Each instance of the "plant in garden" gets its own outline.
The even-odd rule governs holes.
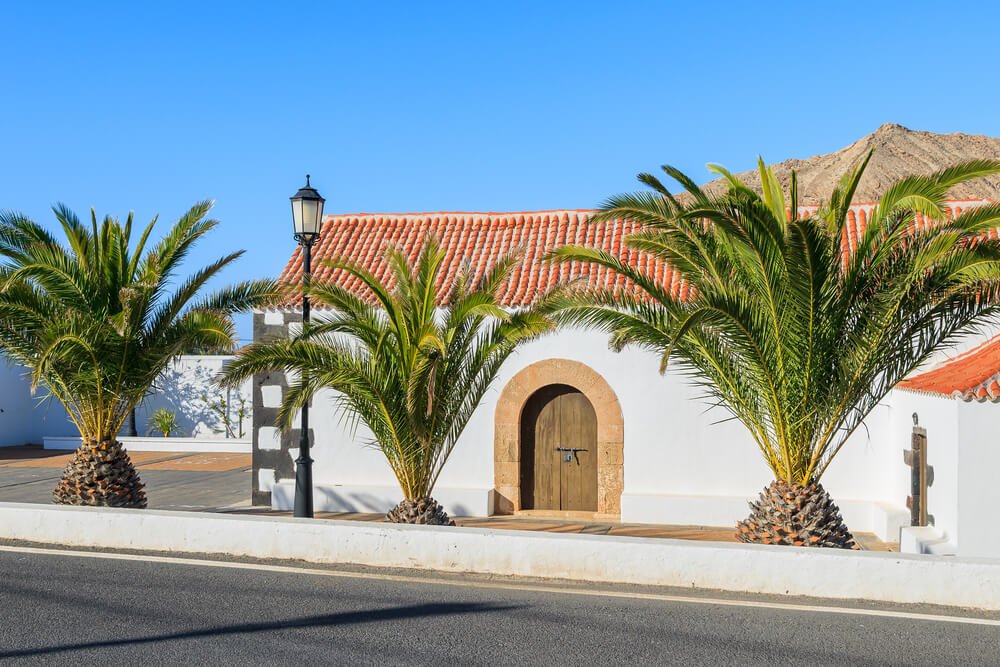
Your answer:
[[[158,242],[147,248],[156,218],[133,240],[133,214],[123,223],[109,216],[99,221],[92,210],[90,224],[85,226],[67,207],[54,208],[65,242],[25,216],[10,212],[0,213],[0,353],[29,369],[33,390],[39,386],[62,403],[83,440],[53,493],[56,503],[145,507],[144,487],[117,435],[130,414],[172,358],[193,347],[233,347],[235,333],[230,314],[267,303],[277,293],[271,281],[244,282],[201,297],[205,284],[242,254],[230,253],[196,272],[173,288],[179,267],[195,244],[219,223],[206,217],[212,204],[202,201],[191,208]]]
[[[222,425],[222,428],[212,428],[214,433],[224,433],[226,438],[244,438],[244,421],[247,414],[247,400],[242,396],[238,396],[236,403],[236,412],[235,419],[233,418],[231,402],[228,395],[210,399],[206,394],[202,394],[201,399]]]
[[[149,433],[158,432],[164,437],[170,437],[172,432],[177,429],[177,418],[176,413],[165,408],[159,408],[150,416],[150,429]]]
[[[852,251],[846,243],[849,206],[870,156],[843,176],[827,202],[815,214],[789,215],[799,211],[796,177],[792,174],[787,198],[772,170],[759,161],[763,195],[755,193],[721,167],[711,167],[728,181],[728,191],[718,196],[707,195],[688,176],[668,166],[663,169],[688,191],[682,202],[649,173],[638,177],[653,190],[611,197],[594,220],[629,219],[645,226],[626,240],[629,247],[668,262],[692,288],[684,300],[644,272],[607,253],[580,247],[564,247],[552,252],[555,261],[581,261],[607,267],[629,278],[637,291],[568,290],[551,301],[558,321],[607,330],[616,350],[630,344],[658,353],[662,372],[674,359],[700,383],[711,398],[745,425],[776,478],[736,528],[739,540],[758,543],[850,547],[854,541],[820,479],[850,436],[884,395],[939,348],[997,312],[1000,271],[1000,242],[986,233],[1000,226],[1000,204],[968,209],[950,221],[943,206],[948,188],[966,180],[1000,171],[1000,161],[965,162],[928,176],[907,176],[887,188]],[[935,222],[930,225],[914,225],[917,212]]]
[[[551,322],[534,307],[508,311],[501,307],[497,295],[518,260],[512,256],[501,259],[478,280],[467,265],[450,282],[441,280],[443,253],[435,239],[426,240],[413,266],[399,249],[387,248],[384,258],[392,270],[392,288],[363,267],[342,260],[327,264],[342,270],[364,286],[364,293],[355,294],[334,283],[307,287],[311,301],[331,311],[294,339],[254,344],[241,350],[225,371],[227,384],[234,387],[257,373],[277,369],[297,375],[287,390],[278,417],[280,427],[289,428],[295,411],[324,387],[338,391],[337,408],[350,420],[363,423],[374,434],[371,444],[381,450],[400,485],[405,500],[387,514],[392,522],[449,524],[448,515],[431,496],[434,485],[468,422],[506,359],[519,345],[551,329]]]

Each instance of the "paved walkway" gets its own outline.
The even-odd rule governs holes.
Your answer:
[[[491,517],[455,517],[456,525],[462,526],[497,529],[624,536],[634,537],[678,539],[735,543],[735,529],[726,527],[715,527],[648,524],[540,518],[536,516],[495,516]],[[385,522],[385,515],[378,513],[339,513],[321,512],[316,514],[316,519],[349,520],[375,522]],[[862,550],[877,551],[898,551],[898,544],[882,542],[872,533],[855,533],[855,537]],[[292,516],[289,512],[274,511],[267,508],[241,508],[227,511],[274,516]]]
[[[131,452],[130,456],[145,484],[150,509],[235,512],[290,517],[290,512],[248,507],[251,479],[251,455],[245,454],[211,453]],[[456,524],[463,526],[503,529],[727,542],[735,542],[734,531],[729,527],[674,526],[529,516],[497,516],[488,518],[456,517]],[[39,447],[0,448],[0,502],[50,503],[52,491],[73,451],[44,450]],[[863,550],[898,551],[898,545],[881,541],[872,534],[856,532],[855,536]],[[376,522],[386,520],[381,513],[318,513],[317,518]]]
[[[248,503],[251,481],[251,458],[250,454],[153,452],[130,452],[130,456],[146,486],[149,507],[153,509],[207,511]],[[59,450],[45,450],[38,447],[0,448],[0,502],[50,503],[53,489],[74,452]]]

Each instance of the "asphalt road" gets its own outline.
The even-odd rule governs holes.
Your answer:
[[[812,664],[1000,664],[1000,627],[933,620],[826,612],[806,607],[794,610],[729,604],[724,600],[696,603],[665,599],[644,599],[627,591],[624,597],[533,589],[532,585],[441,579],[421,582],[390,580],[377,575],[340,576],[148,561],[13,551],[0,550],[0,661],[88,664],[434,664]]]

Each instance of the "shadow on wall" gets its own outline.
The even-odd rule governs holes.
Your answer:
[[[252,393],[250,380],[238,389],[223,390],[214,381],[231,357],[185,355],[174,361],[159,378],[151,393],[137,409],[137,431],[140,436],[148,435],[150,428],[149,417],[161,407],[177,414],[177,428],[173,436],[226,439],[226,429],[221,417],[210,404],[228,404],[228,414],[233,436],[239,437],[240,427],[238,412],[241,398],[245,400],[245,410],[242,421],[243,438],[250,438],[252,422]],[[0,447],[41,443],[44,437],[77,435],[77,430],[58,401],[49,397],[41,387],[32,395],[27,370],[0,359]],[[123,432],[127,434],[127,423]]]
[[[386,513],[397,505],[403,498],[403,494],[398,488],[390,487],[376,487],[369,491],[350,491],[319,486],[314,488],[315,502],[317,506],[323,507],[324,511],[362,513]],[[441,502],[446,505],[446,509],[452,516],[474,516],[482,512],[459,501],[451,501],[447,499]]]
[[[220,411],[228,412],[231,433],[228,437],[240,437],[241,430],[244,438],[251,438],[252,414],[252,394],[249,383],[237,389],[222,389],[216,382],[217,377],[230,357],[189,355],[181,357],[168,367],[156,382],[151,393],[141,404],[137,412],[137,430],[140,437],[150,434],[150,417],[156,411],[162,408],[174,413],[178,422],[174,436],[223,439],[227,437],[226,425]],[[241,398],[245,407],[241,425],[239,412]]]

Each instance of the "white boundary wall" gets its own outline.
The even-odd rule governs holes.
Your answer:
[[[740,592],[1000,609],[1000,561],[883,553],[696,542],[677,540],[365,523],[138,510],[123,510],[0,503],[0,537],[61,545],[234,555],[270,559],[292,559],[331,564],[353,564],[390,568],[420,568],[440,571],[566,579],[592,582],[704,588]]]
[[[220,389],[214,381],[232,355],[185,355],[172,362],[158,379],[151,394],[140,405],[137,411],[137,432],[140,437],[150,435],[149,417],[158,409],[164,408],[175,413],[179,422],[175,436],[225,440],[225,432],[216,432],[223,429],[222,420],[209,408],[209,401],[228,399],[230,417],[238,438],[237,411],[240,396],[246,401],[246,412],[243,418],[243,438],[251,438],[252,418],[252,381],[248,381],[238,389]]]
[[[239,453],[250,454],[252,449],[252,441],[246,438],[221,440],[217,438],[147,437],[136,437],[120,436],[119,439],[128,451],[181,452],[230,453]],[[77,436],[51,437],[45,436],[43,440],[43,449],[58,450],[69,450],[78,448],[83,440]]]
[[[218,415],[212,412],[204,397],[212,401],[224,396],[229,398],[231,419],[235,427],[239,397],[246,399],[246,412],[243,419],[243,438],[249,441],[252,436],[252,380],[237,389],[225,390],[215,386],[214,379],[232,355],[184,355],[173,361],[159,378],[152,392],[137,409],[137,431],[140,437],[149,434],[149,417],[160,407],[176,412],[178,423],[177,435],[205,440],[226,440],[225,434],[216,432],[223,427]],[[75,436],[77,431],[58,402],[44,397],[44,392],[32,397],[25,370],[0,359],[0,447],[42,443],[47,438]],[[238,450],[250,452],[248,446]]]
[[[0,357],[0,447],[40,444],[44,435],[71,435],[77,431],[68,420],[62,406],[56,401],[44,398],[42,395],[32,396],[28,379],[23,368],[12,365]]]

